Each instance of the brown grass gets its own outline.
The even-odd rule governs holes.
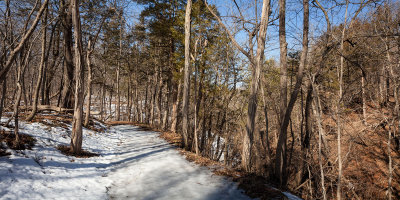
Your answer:
[[[95,153],[94,153],[84,150],[82,150],[80,154],[76,154],[71,151],[71,147],[69,146],[63,145],[59,145],[58,144],[57,149],[61,151],[62,154],[69,156],[73,156],[79,158],[85,158],[96,157],[100,155]]]
[[[35,145],[36,141],[33,137],[25,134],[19,134],[19,141],[17,144],[15,140],[15,136],[14,132],[1,130],[3,131],[0,132],[0,142],[5,142],[9,148],[16,150],[20,150],[31,149]],[[1,150],[5,152],[1,153],[0,154],[3,156],[8,154],[3,150]]]

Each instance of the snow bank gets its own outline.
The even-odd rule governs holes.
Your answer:
[[[214,175],[206,168],[197,166],[187,161],[170,145],[158,137],[158,133],[145,131],[139,131],[137,127],[129,126],[118,126],[110,128],[104,133],[97,133],[84,129],[83,148],[92,152],[99,153],[100,157],[84,158],[76,158],[63,155],[54,147],[69,144],[70,125],[67,129],[59,127],[50,127],[37,123],[21,123],[21,132],[34,136],[38,142],[32,150],[14,151],[8,150],[13,154],[8,157],[0,157],[0,199],[119,199],[250,199],[237,189],[236,184],[222,177]]]

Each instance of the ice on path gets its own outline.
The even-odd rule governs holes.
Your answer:
[[[37,145],[31,150],[26,150],[17,152],[13,151],[10,157],[0,157],[0,199],[135,199],[139,200],[162,199],[172,199],[176,200],[183,199],[250,199],[237,188],[236,184],[223,177],[214,175],[207,168],[198,166],[185,160],[173,147],[158,137],[158,132],[141,131],[136,127],[124,125],[110,128],[106,133],[97,134],[88,130],[84,130],[84,148],[102,155],[100,157],[82,158],[67,157],[59,153],[54,147],[60,144],[69,144],[68,131],[61,128],[48,128],[38,123],[28,124],[21,123],[22,132],[32,135],[38,140]]]
[[[196,166],[183,158],[176,150],[163,140],[157,137],[157,133],[151,132],[138,131],[134,128],[127,126],[120,126],[115,128],[118,131],[128,133],[121,138],[123,142],[117,151],[118,160],[123,161],[119,166],[115,167],[109,175],[113,182],[109,192],[111,198],[124,199],[124,198],[141,199],[220,199],[249,199],[237,189],[236,185],[222,177],[213,175],[208,169]]]

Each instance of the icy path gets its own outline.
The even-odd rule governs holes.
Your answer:
[[[163,140],[155,132],[141,131],[136,127],[130,126],[115,126],[105,133],[97,134],[88,130],[84,130],[84,148],[102,155],[98,157],[83,159],[64,156],[53,147],[62,144],[69,144],[68,132],[61,128],[49,128],[37,123],[32,124],[22,124],[22,131],[34,136],[38,141],[33,150],[27,150],[20,152],[12,152],[11,157],[0,157],[0,199],[138,199],[172,199],[176,200],[181,199],[249,199],[238,190],[235,184],[222,177],[214,175],[206,168],[197,166],[187,161],[171,146]]]
[[[118,126],[113,129],[117,132],[126,133],[120,135],[122,143],[117,149],[116,160],[121,163],[113,169],[109,176],[114,181],[111,186],[109,193],[111,198],[122,199],[201,199],[213,199],[217,200],[222,199],[248,199],[235,186],[235,184],[226,180],[221,177],[213,175],[210,171],[205,168],[201,168],[187,161],[172,147],[164,141],[158,138],[156,133],[152,132],[139,131],[135,128],[127,126]]]

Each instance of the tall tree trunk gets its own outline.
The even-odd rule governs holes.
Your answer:
[[[17,90],[17,94],[16,99],[14,103],[14,124],[15,128],[14,129],[15,139],[14,144],[15,146],[19,146],[20,141],[19,136],[19,107],[22,94],[21,77],[23,77],[23,72],[24,70],[22,68],[25,63],[24,64],[23,54],[23,50],[19,53],[21,54],[20,57],[21,58],[17,68],[17,78],[16,82]],[[30,52],[29,54],[28,52],[26,56],[29,57]],[[12,119],[11,117],[9,121]],[[25,59],[28,60],[28,59],[29,58]]]
[[[253,66],[250,93],[248,102],[248,108],[246,128],[246,132],[243,138],[242,159],[242,166],[245,171],[251,171],[251,151],[253,143],[254,134],[256,122],[257,99],[259,87],[260,73],[261,67],[263,64],[264,51],[265,47],[265,42],[268,24],[269,19],[270,5],[270,0],[264,0],[263,2],[259,34],[257,42],[257,46],[256,59]]]
[[[172,79],[168,79],[168,81],[166,87],[167,91],[165,95],[164,96],[164,112],[162,122],[162,130],[167,130],[168,126],[169,111],[170,109],[169,101],[171,98],[171,82],[170,80]]]
[[[109,91],[109,115],[110,116],[106,117],[112,119],[112,114],[113,116],[112,109],[112,102],[113,92],[111,88]]]
[[[196,102],[198,97],[197,90],[197,83],[198,67],[196,61],[195,62],[195,67],[194,84],[194,119],[194,141],[195,151],[196,155],[199,155],[200,151],[199,152],[198,134],[197,120],[198,116],[198,109],[197,102]]]
[[[100,107],[100,112],[101,120],[104,120],[104,114],[105,108],[104,110],[105,100],[105,83],[101,83],[101,92]]]
[[[131,121],[132,109],[132,105],[130,104],[133,104],[133,101],[130,100],[132,100],[131,93],[131,83],[132,85],[131,77],[132,76],[128,75],[128,81],[127,96],[127,106],[128,112],[127,110],[128,117],[128,121]]]
[[[392,198],[392,185],[393,171],[392,164],[391,147],[391,137],[392,133],[391,130],[391,126],[389,126],[388,135],[387,147],[388,155],[388,188],[387,190],[388,200],[391,200]],[[392,126],[393,124],[393,120],[391,124]]]
[[[29,121],[31,121],[34,117],[37,111],[37,107],[39,94],[40,87],[42,83],[43,75],[43,70],[45,67],[46,61],[45,63],[46,45],[46,37],[47,33],[46,29],[47,23],[47,18],[48,10],[46,5],[46,9],[44,15],[42,19],[42,27],[43,31],[42,36],[42,46],[41,59],[38,72],[38,77],[35,90],[34,89],[33,100],[32,111],[30,115],[28,116],[26,120]]]
[[[28,64],[31,52],[32,52],[31,49],[35,41],[33,41],[27,50],[28,51],[25,50],[25,46],[20,52],[20,60],[18,64],[17,65],[17,73],[16,78],[17,94],[16,99],[14,103],[14,123],[15,129],[14,127],[15,141],[15,146],[19,146],[19,118],[19,108],[22,95],[22,79],[23,79],[26,67]],[[12,116],[7,123],[8,124],[12,118]],[[24,52],[26,51],[26,55]]]
[[[281,122],[282,121],[286,110],[287,104],[287,52],[286,31],[286,0],[279,0],[279,34],[280,56],[280,114],[279,118]]]
[[[122,54],[122,40],[123,32],[122,13],[120,13],[120,28],[119,45],[119,53],[118,60],[117,73],[116,78],[117,78],[116,82],[117,86],[117,106],[116,121],[120,121],[120,108],[121,104],[120,91],[120,73]]]
[[[340,65],[338,70],[339,87],[339,91],[337,103],[336,107],[337,135],[337,148],[338,154],[337,152],[338,160],[338,173],[337,194],[337,199],[340,200],[341,198],[341,190],[342,168],[341,147],[341,137],[342,127],[341,116],[342,109],[343,87],[343,78],[344,62],[344,58],[342,55],[340,58]],[[340,47],[341,52],[343,55],[344,49],[344,42],[346,29],[347,17],[348,8],[349,4],[349,0],[346,0],[346,6],[345,17],[342,31]]]
[[[72,38],[72,9],[71,5],[73,0],[71,0],[68,10],[65,0],[61,0],[60,2],[61,18],[63,31],[64,47],[64,63],[63,84],[63,88],[61,94],[61,99],[60,106],[64,108],[72,108],[73,106],[74,100],[72,91],[74,74],[74,70],[72,50],[73,41]]]
[[[90,40],[89,38],[88,44],[88,48],[86,56],[87,68],[88,68],[87,87],[87,97],[86,108],[85,119],[83,125],[86,127],[88,127],[89,123],[89,121],[91,106],[92,86],[92,71],[91,56],[93,49],[91,48],[92,44],[91,38]]]
[[[8,57],[3,68],[0,71],[0,83],[6,79],[7,74],[11,67],[13,62],[17,55],[21,50],[26,42],[31,36],[37,25],[48,3],[48,0],[45,0],[39,10],[34,21],[27,31],[24,31],[20,41],[16,47],[10,52]],[[36,8],[36,4],[35,7],[31,10],[31,15]]]
[[[312,83],[309,83],[307,87],[307,92],[305,106],[304,110],[305,126],[305,132],[301,139],[301,147],[302,161],[300,161],[300,163],[296,176],[296,185],[300,185],[304,180],[306,174],[307,164],[307,158],[310,146],[312,134],[312,122],[311,113],[312,109],[313,93]],[[303,129],[303,127],[300,128]]]
[[[367,121],[366,108],[366,99],[365,84],[365,78],[363,75],[361,78],[361,88],[362,92],[361,90],[362,98],[362,107],[363,121],[365,125],[367,123],[366,119]]]
[[[188,131],[189,127],[189,112],[190,78],[190,72],[191,74],[190,65],[190,45],[191,23],[191,18],[192,0],[188,0],[187,3],[185,13],[185,57],[184,78],[183,98],[183,102],[182,115],[183,113],[182,125],[183,143],[185,148],[188,148],[188,139],[189,135]]]
[[[79,0],[71,0],[72,8],[72,21],[74,29],[75,45],[74,43],[75,57],[75,93],[74,114],[72,123],[71,146],[71,151],[76,154],[81,153],[82,145],[82,125],[83,103],[84,100],[83,89],[84,68],[83,57],[82,43],[81,26],[79,8]]]
[[[5,102],[7,91],[7,80],[5,79],[2,84],[2,95],[0,101],[0,119],[1,119],[3,112],[3,110]]]
[[[145,100],[144,110],[145,118],[145,122],[148,123],[149,123],[149,118],[150,120],[149,116],[150,112],[149,114],[149,87],[150,77],[146,71],[147,80],[146,83]]]
[[[156,85],[152,91],[153,91],[151,95],[151,101],[150,118],[150,125],[153,125],[154,123],[155,114],[156,104],[156,99],[158,87],[158,80],[157,82],[158,76],[158,69],[154,76],[154,81],[152,81],[156,83]]]
[[[180,98],[181,90],[181,80],[178,81],[177,89],[174,89],[175,93],[174,94],[174,98],[172,108],[172,118],[170,131],[174,133],[176,132],[176,130],[178,119],[178,114]]]
[[[303,77],[303,73],[306,63],[307,56],[308,50],[308,43],[309,21],[309,0],[303,0],[303,11],[304,9],[303,18],[303,34],[302,49],[299,68],[296,77],[296,81],[294,89],[291,94],[289,102],[280,126],[280,133],[279,137],[278,142],[275,167],[275,176],[280,179],[280,187],[286,187],[288,178],[287,173],[287,149],[286,145],[287,139],[287,127],[288,127],[292,110],[297,99],[297,96],[301,87]]]
[[[323,195],[323,199],[326,200],[327,198],[326,194],[325,181],[323,165],[322,161],[322,149],[323,137],[322,118],[321,104],[320,102],[318,89],[311,81],[312,87],[311,85],[314,95],[314,101],[313,112],[317,122],[319,135],[318,138],[318,159],[320,170],[321,180],[321,184]]]
[[[158,127],[162,129],[162,96],[164,84],[163,85],[162,72],[161,65],[160,63],[159,70],[159,84],[158,82],[159,88],[157,98],[158,101],[157,102],[158,106],[157,104],[158,111],[157,115],[158,121]]]
[[[50,72],[47,77],[43,82],[44,88],[44,93],[45,97],[44,101],[44,105],[50,105],[51,101],[50,96],[51,83],[55,76],[54,76],[57,70],[56,69],[59,64],[57,61],[58,61],[60,44],[59,45],[60,37],[60,32],[58,27],[58,23],[56,23],[53,28],[52,33],[50,40],[53,43],[50,45],[52,48],[52,53],[53,57],[52,61],[49,65],[49,68],[48,68]],[[46,61],[47,61],[49,57],[49,53],[50,49],[48,49]],[[56,39],[51,39],[55,36],[52,35],[55,35]]]
[[[86,60],[88,69],[87,90],[87,94],[88,96],[86,104],[86,110],[87,108],[85,115],[84,126],[87,127],[89,123],[90,109],[91,105],[92,83],[92,69],[91,56],[93,52],[94,48],[94,46],[101,30],[103,24],[105,20],[105,18],[103,18],[103,20],[100,25],[99,29],[98,29],[96,34],[93,40],[93,42],[91,38],[90,37],[88,43],[88,47],[86,56]]]

